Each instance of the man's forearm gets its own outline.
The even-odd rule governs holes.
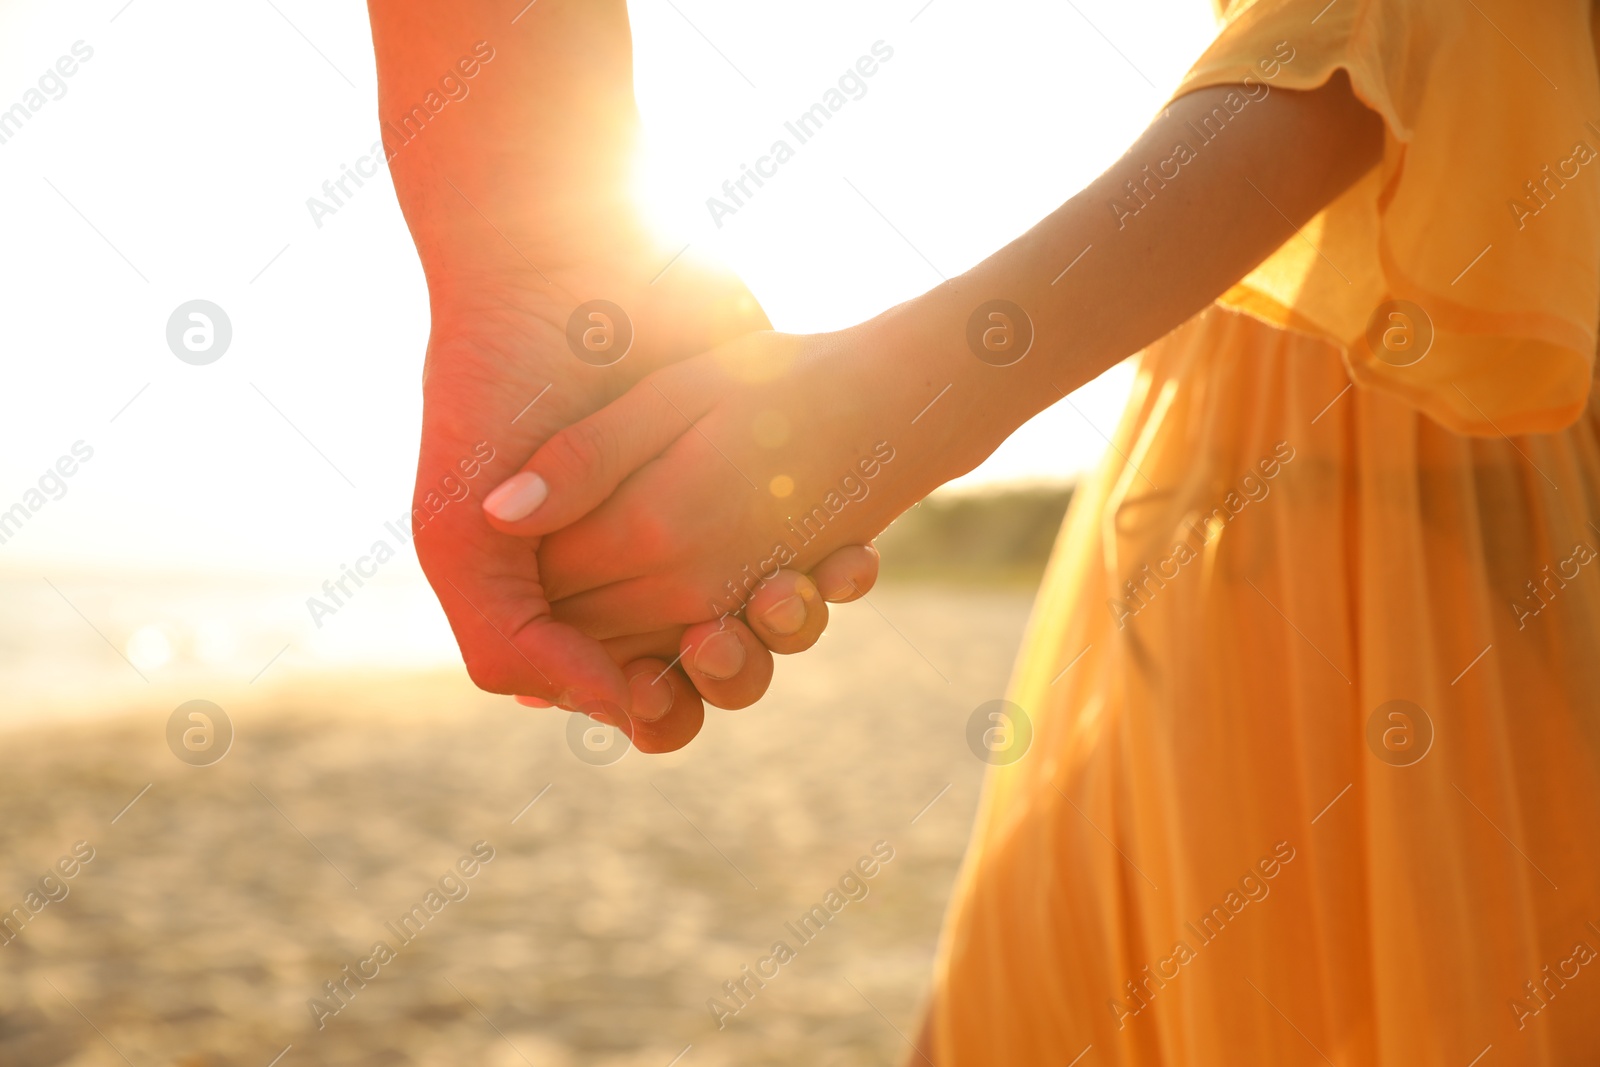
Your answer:
[[[631,41],[625,0],[522,4],[522,0],[371,0],[369,7],[377,64],[380,125],[397,192],[433,289],[500,271],[528,271],[530,262],[549,271],[572,252],[590,224],[627,200],[628,159],[634,147],[638,122],[632,94]]]

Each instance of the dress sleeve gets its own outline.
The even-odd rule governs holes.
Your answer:
[[[1275,89],[1310,90],[1344,69],[1358,98],[1385,120],[1383,161],[1220,299],[1224,304],[1278,325],[1323,337],[1339,346],[1356,383],[1394,394],[1457,433],[1483,435],[1553,432],[1573,422],[1586,406],[1600,319],[1600,88],[1591,0],[1241,0],[1227,5],[1218,37],[1184,78],[1174,97],[1208,86],[1244,84],[1240,112],[1217,120],[1247,119],[1248,103]]]

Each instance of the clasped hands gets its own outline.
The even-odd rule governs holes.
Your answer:
[[[401,139],[385,126],[390,170],[427,281],[431,315],[413,518],[419,561],[449,620],[470,676],[481,689],[586,712],[617,724],[646,752],[678,749],[701,728],[704,701],[730,709],[754,703],[771,681],[772,655],[810,648],[828,622],[827,602],[855,599],[872,587],[878,568],[870,540],[933,487],[970,466],[996,443],[969,432],[983,392],[962,376],[988,370],[967,354],[937,359],[945,340],[959,345],[972,293],[956,299],[957,318],[895,315],[831,335],[777,335],[741,281],[659,244],[639,217],[630,183],[637,135],[626,4],[608,2],[532,8],[462,106],[429,121],[421,135]],[[460,23],[491,20],[489,8],[468,4],[373,6],[381,115],[403,115],[472,36]],[[601,298],[625,310],[634,338],[621,359],[604,367],[579,358],[568,342],[568,323],[579,306]],[[436,489],[465,480],[470,498],[444,505]],[[918,414],[948,387],[951,395],[918,420]]]
[[[803,652],[819,638],[828,620],[827,603],[854,600],[872,588],[879,564],[870,540],[943,477],[911,450],[915,396],[904,372],[866,348],[866,331],[800,337],[757,330],[676,361],[674,349],[760,322],[752,300],[726,276],[685,265],[679,287],[636,295],[633,347],[617,366],[595,367],[567,349],[561,301],[533,302],[543,312],[513,316],[506,343],[439,343],[430,357],[419,499],[433,472],[429,456],[448,457],[475,434],[492,443],[496,454],[475,481],[478,506],[442,513],[438,536],[419,535],[418,553],[450,618],[476,684],[535,706],[557,704],[619,727],[644,751],[668,751],[689,742],[702,726],[704,702],[735,709],[758,700],[773,676],[772,654]],[[510,434],[498,443],[492,424],[503,419]]]

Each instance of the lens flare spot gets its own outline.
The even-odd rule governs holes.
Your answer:
[[[780,499],[789,497],[794,492],[794,481],[789,475],[777,475],[769,482],[769,491],[776,497]]]
[[[151,624],[138,627],[127,640],[125,651],[126,656],[138,669],[154,671],[164,666],[172,659],[173,651],[172,646],[164,630],[158,625]]]

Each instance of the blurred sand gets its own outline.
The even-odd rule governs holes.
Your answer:
[[[1031,594],[893,586],[841,610],[816,652],[780,663],[772,693],[752,710],[711,713],[701,737],[684,752],[590,767],[567,749],[565,712],[528,710],[476,692],[460,673],[280,679],[276,688],[192,692],[107,718],[21,727],[0,734],[0,908],[11,909],[75,841],[88,840],[97,855],[0,955],[0,1065],[258,1067],[300,1064],[655,1067],[682,1066],[899,1064],[914,1033],[943,908],[969,831],[983,768],[965,744],[966,719],[979,703],[1002,696]],[[238,731],[228,756],[207,769],[184,766],[167,749],[163,729],[178,699],[215,699]],[[896,855],[812,943],[800,947],[785,930],[881,839]],[[497,854],[407,946],[383,926],[419,901],[477,840],[488,840]],[[799,952],[720,1033],[705,1002],[782,937]],[[384,938],[399,954],[319,1032],[306,1002]]]

